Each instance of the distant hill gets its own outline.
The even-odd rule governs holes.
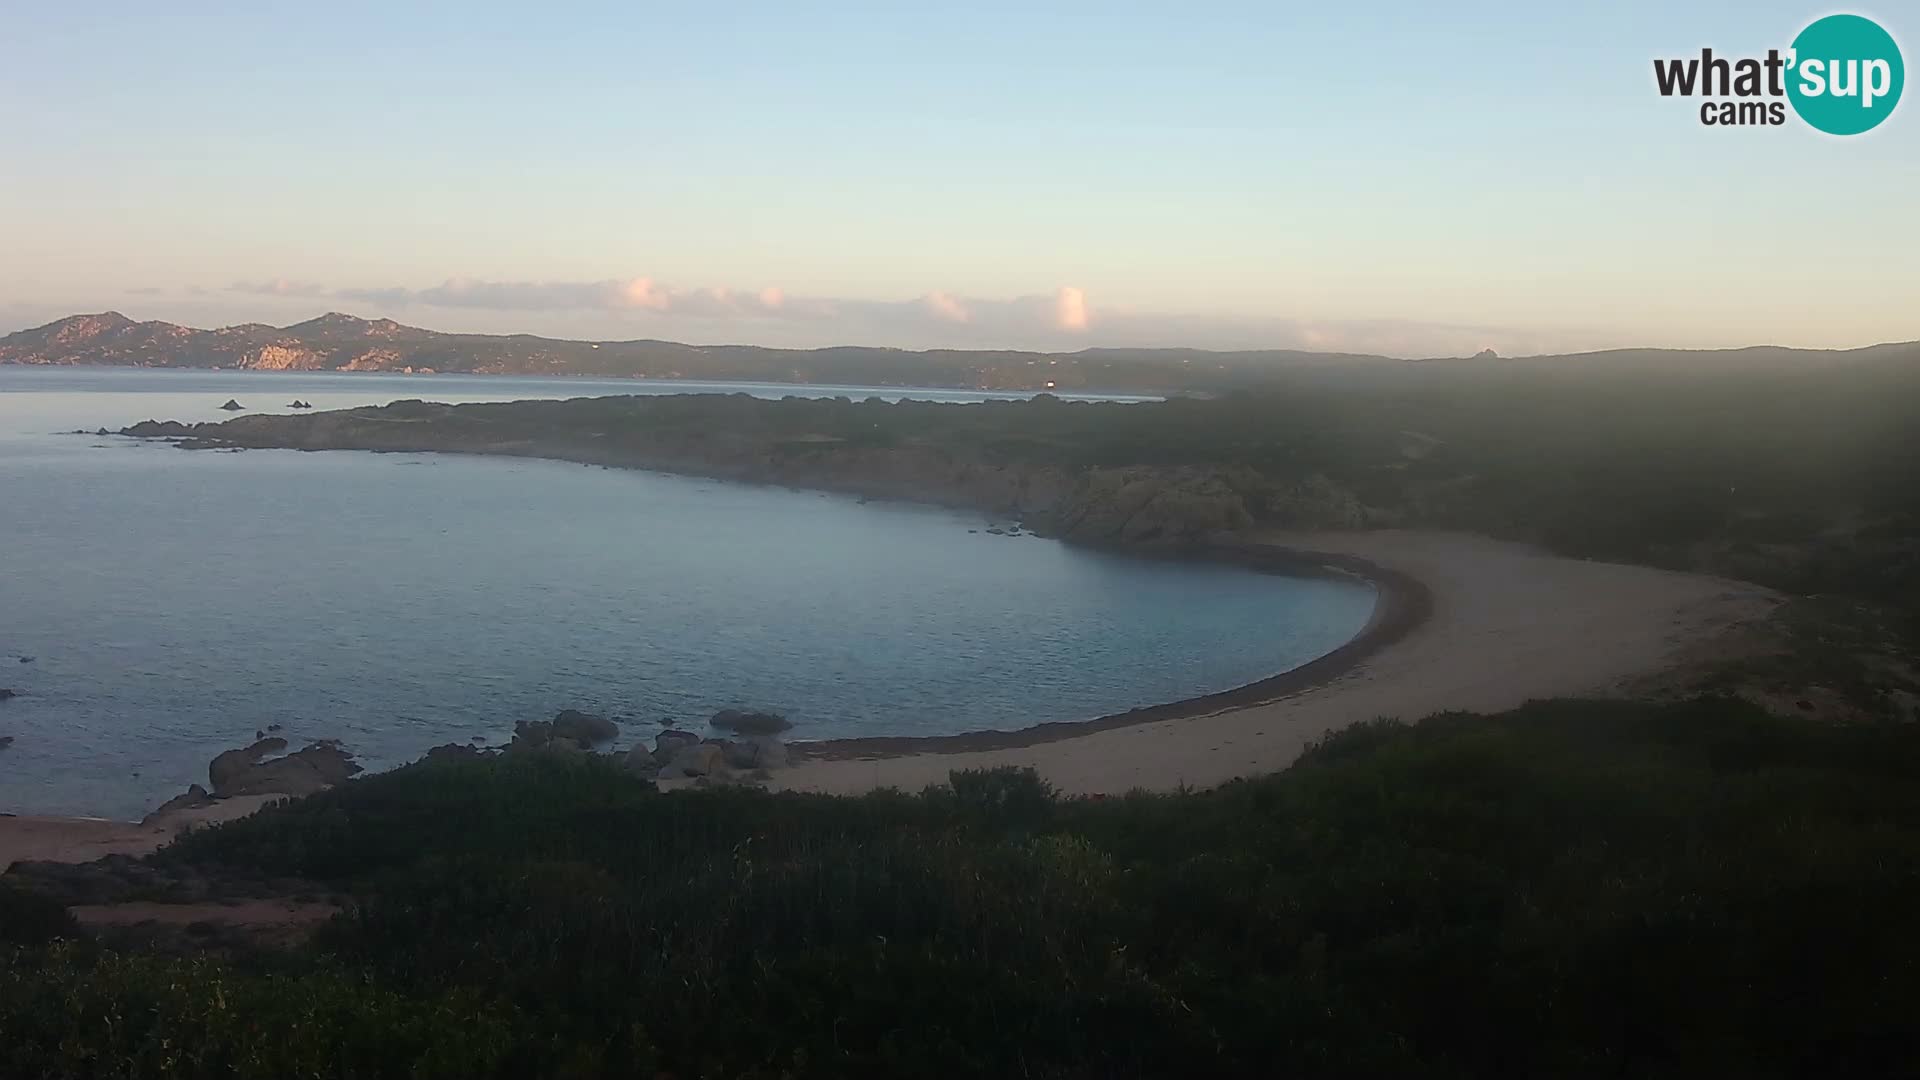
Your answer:
[[[1920,342],[1838,351],[1765,347],[1704,351],[1642,349],[1507,359],[1486,351],[1475,357],[1411,361],[1368,355],[1281,350],[1213,351],[1186,349],[1100,348],[1061,353],[982,350],[909,350],[847,346],[801,350],[732,345],[698,346],[655,340],[589,342],[520,335],[451,334],[333,312],[286,328],[253,323],[206,330],[157,321],[137,322],[117,312],[73,316],[0,338],[0,364],[425,372],[600,376],[882,386],[906,385],[1021,390],[1214,393],[1259,386],[1280,373],[1310,369],[1355,375],[1413,368],[1496,370],[1517,366],[1632,372],[1800,371],[1863,363],[1920,363]]]

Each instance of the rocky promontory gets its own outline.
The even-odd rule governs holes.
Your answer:
[[[539,457],[940,504],[1022,522],[1033,532],[1090,544],[1162,549],[1190,546],[1267,521],[1299,527],[1347,527],[1378,523],[1385,517],[1324,476],[1278,477],[1249,466],[1219,464],[1189,453],[1167,454],[1145,443],[1121,455],[1096,455],[1080,444],[1090,421],[1117,421],[1130,406],[1065,402],[1050,398],[967,406],[798,398],[770,401],[741,394],[627,397],[462,405],[404,401],[384,407],[298,415],[253,415],[214,425],[150,420],[122,430],[123,435],[174,440],[188,449],[269,448],[467,453]]]

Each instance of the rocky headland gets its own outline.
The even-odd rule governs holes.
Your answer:
[[[1323,475],[1277,476],[1252,467],[1197,461],[1088,462],[1038,446],[1012,448],[969,440],[966,430],[922,429],[918,436],[893,431],[922,417],[957,418],[956,406],[839,399],[766,401],[739,395],[694,395],[453,406],[406,400],[389,406],[296,416],[258,415],[213,425],[150,420],[121,430],[122,435],[175,440],[188,449],[274,448],[466,453],[538,457],[945,505],[1021,522],[1030,531],[1082,543],[1153,550],[1193,547],[1269,520],[1301,527],[1349,528],[1389,522],[1391,513],[1363,505],[1353,493]],[[1025,421],[1049,412],[1117,417],[1118,407],[1044,399],[1033,403],[993,403],[981,419]]]

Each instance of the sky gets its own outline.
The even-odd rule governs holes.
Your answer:
[[[801,346],[1310,348],[1410,356],[1552,352],[1616,346],[1852,346],[1920,338],[1920,101],[1905,102],[1871,134],[1837,139],[1804,127],[1702,127],[1696,101],[1660,98],[1652,79],[1654,57],[1762,55],[1832,8],[1777,2],[1446,3],[911,3],[652,4],[58,3],[5,0],[0,40],[0,332],[105,309],[202,326],[297,321],[332,309],[446,330]],[[1879,19],[1916,59],[1920,9],[1883,2],[1848,10]]]

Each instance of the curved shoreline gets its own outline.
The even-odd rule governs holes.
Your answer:
[[[772,781],[774,789],[846,794],[889,788],[910,792],[945,783],[956,770],[1031,768],[1063,795],[1106,795],[1198,789],[1285,769],[1318,739],[1352,724],[1389,717],[1410,723],[1444,712],[1497,713],[1543,698],[1614,696],[1697,655],[1696,648],[1768,614],[1780,598],[1768,589],[1729,579],[1555,556],[1528,546],[1459,533],[1377,529],[1373,532],[1253,533],[1237,553],[1297,572],[1317,566],[1391,584],[1412,582],[1411,603],[1381,606],[1378,620],[1346,647],[1290,673],[1233,691],[1087,722],[985,736],[973,745],[954,739],[918,740],[801,757]]]
[[[1374,609],[1362,629],[1336,649],[1296,667],[1238,687],[1086,719],[1040,723],[1025,728],[926,736],[881,736],[794,742],[794,768],[774,778],[773,789],[852,793],[886,786],[907,789],[944,782],[951,769],[1033,766],[1064,792],[1080,794],[1209,786],[1239,776],[1284,769],[1312,739],[1348,723],[1390,716],[1411,721],[1441,711],[1499,711],[1535,698],[1603,693],[1622,679],[1670,666],[1678,646],[1764,613],[1777,597],[1757,586],[1699,575],[1558,557],[1528,546],[1460,533],[1401,531],[1276,533],[1248,530],[1198,544],[1113,546],[1055,535],[1060,542],[1147,559],[1225,563],[1264,573],[1365,581],[1377,591]],[[921,491],[862,491],[808,479],[731,476],[565,446],[492,446],[483,448],[341,446],[328,449],[536,458],[883,499],[952,506]]]
[[[1700,575],[1557,557],[1523,546],[1462,534],[1386,530],[1367,533],[1281,533],[1212,548],[1209,555],[1292,574],[1359,576],[1376,583],[1382,598],[1366,628],[1342,647],[1289,672],[1233,690],[1101,718],[968,736],[813,744],[786,769],[773,774],[772,789],[852,795],[883,788],[911,791],[946,783],[953,770],[1031,767],[1065,795],[1092,795],[1201,788],[1285,769],[1313,741],[1352,723],[1390,717],[1410,722],[1445,711],[1498,712],[1534,699],[1614,693],[1685,660],[1692,648],[1768,615],[1781,596],[1757,585]],[[18,858],[87,861],[111,852],[142,854],[166,843],[175,829],[100,820],[0,816],[0,868]],[[193,813],[206,823],[243,815],[256,807],[236,798]]]
[[[1238,687],[1080,720],[1045,722],[1014,730],[986,730],[927,736],[871,736],[791,743],[797,758],[820,760],[864,760],[920,754],[1018,749],[1127,726],[1206,715],[1218,711],[1269,704],[1339,678],[1382,649],[1404,638],[1432,616],[1432,591],[1414,576],[1353,555],[1271,544],[1243,538],[1175,546],[1091,543],[1030,526],[1030,531],[1068,546],[1150,560],[1223,563],[1279,576],[1358,579],[1374,587],[1378,600],[1368,621],[1355,636],[1333,650],[1296,667]],[[379,453],[431,453],[558,461],[749,485],[794,488],[865,501],[873,499],[984,513],[1001,512],[968,498],[921,490],[909,495],[853,482],[825,482],[820,477],[781,480],[681,462],[643,461],[573,445],[401,448],[362,446],[318,447],[142,434],[129,437],[170,442],[185,449],[206,449],[218,445],[317,452],[340,450]]]
[[[1225,562],[1259,572],[1294,577],[1360,579],[1375,588],[1376,602],[1368,621],[1355,636],[1331,651],[1298,666],[1242,686],[1083,720],[1046,722],[1014,730],[989,730],[930,736],[874,736],[791,743],[798,757],[817,760],[869,760],[912,755],[1019,749],[1140,724],[1197,717],[1222,711],[1269,704],[1340,678],[1383,649],[1405,638],[1433,616],[1433,591],[1416,577],[1355,556],[1241,541],[1171,552],[1124,551],[1129,557]]]

